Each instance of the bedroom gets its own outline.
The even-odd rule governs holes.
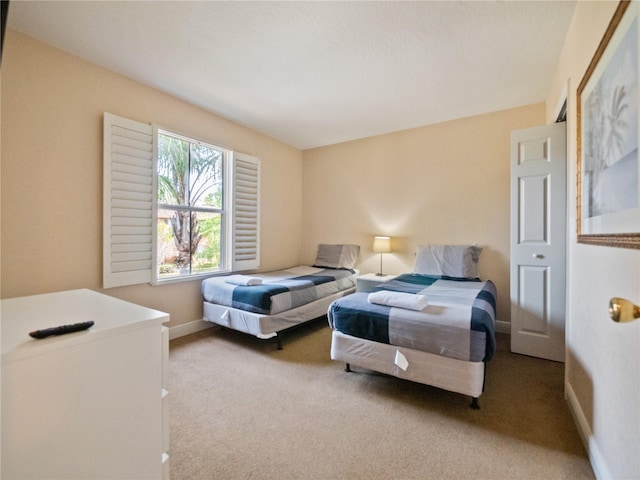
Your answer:
[[[263,270],[312,261],[316,243],[349,241],[362,245],[359,270],[375,272],[379,259],[370,251],[373,235],[388,234],[395,238],[397,252],[385,256],[384,271],[394,273],[410,270],[414,244],[472,241],[489,246],[483,254],[481,275],[494,279],[500,292],[508,292],[509,234],[509,131],[551,122],[569,77],[575,90],[615,8],[616,2],[598,4],[577,5],[551,89],[533,104],[329,146],[300,150],[54,48],[11,29],[6,34],[2,68],[2,298],[84,287],[101,291],[102,231],[101,205],[102,177],[101,121],[104,110],[146,122],[156,122],[205,138],[215,131],[215,140],[261,158],[264,164],[262,218],[263,230],[261,242]],[[568,382],[574,390],[574,406],[581,410],[594,461],[604,477],[622,476],[640,469],[630,445],[638,445],[638,428],[632,428],[640,400],[638,377],[628,366],[638,363],[637,326],[624,336],[607,320],[606,307],[609,297],[618,295],[639,301],[638,253],[627,250],[578,245],[569,237],[569,339]],[[203,315],[198,281],[155,287],[144,285],[111,289],[105,293],[171,313],[173,332],[189,331]],[[508,330],[509,300],[504,295],[499,298],[498,317]],[[455,186],[457,195],[444,208],[439,204],[445,184]],[[597,332],[598,349],[590,338],[589,331]],[[435,197],[424,196],[426,180]],[[613,399],[624,403],[615,410],[609,407]],[[426,145],[431,162],[424,168]],[[475,215],[469,215],[469,205],[474,204]],[[425,171],[424,180],[414,173]],[[569,112],[575,112],[569,96]]]

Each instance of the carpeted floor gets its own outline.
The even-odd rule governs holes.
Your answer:
[[[277,351],[274,343],[229,330],[211,329],[174,340],[170,344],[170,462],[172,480],[223,479],[515,479],[595,479],[563,395],[563,364],[509,353],[509,336],[498,334],[498,353],[488,365],[486,389],[480,400],[481,410],[471,410],[469,397],[355,368],[353,373],[344,373],[344,364],[329,360],[331,333],[324,318],[300,327],[284,337],[284,350]]]

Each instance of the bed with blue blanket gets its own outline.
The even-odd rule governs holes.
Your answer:
[[[334,245],[320,244],[313,266],[302,265],[275,271],[239,275],[239,274],[207,278],[202,283],[202,292],[204,300],[204,320],[212,322],[218,325],[250,334],[262,339],[276,338],[279,349],[282,348],[280,332],[310,320],[325,316],[331,302],[343,296],[354,292],[358,273],[354,267],[359,249],[357,245]]]
[[[413,272],[401,275],[374,288],[372,292],[359,292],[333,302],[329,307],[328,319],[332,332],[331,358],[347,363],[347,372],[353,365],[467,395],[473,398],[472,407],[478,408],[478,399],[484,388],[485,365],[494,355],[496,347],[495,334],[496,288],[492,281],[482,281],[474,275],[455,277],[440,274],[434,275]],[[435,273],[442,273],[443,269],[436,269]]]

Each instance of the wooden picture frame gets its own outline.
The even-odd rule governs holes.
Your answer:
[[[640,249],[640,173],[638,153],[639,123],[638,118],[639,103],[638,86],[639,68],[638,1],[621,0],[577,91],[577,242],[582,243]]]

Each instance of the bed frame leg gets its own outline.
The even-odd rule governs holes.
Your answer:
[[[350,364],[348,363],[346,363],[345,370],[345,372],[349,372],[348,373],[352,371],[350,367]]]
[[[277,333],[276,332],[277,350],[281,350],[283,349],[282,345],[282,341],[281,336]]]
[[[480,408],[478,401],[478,397],[472,397],[472,401],[470,407],[470,408],[475,410],[479,410]]]
[[[487,362],[484,362],[483,379],[483,383],[482,390],[484,393],[486,382],[486,376],[487,366]]]

